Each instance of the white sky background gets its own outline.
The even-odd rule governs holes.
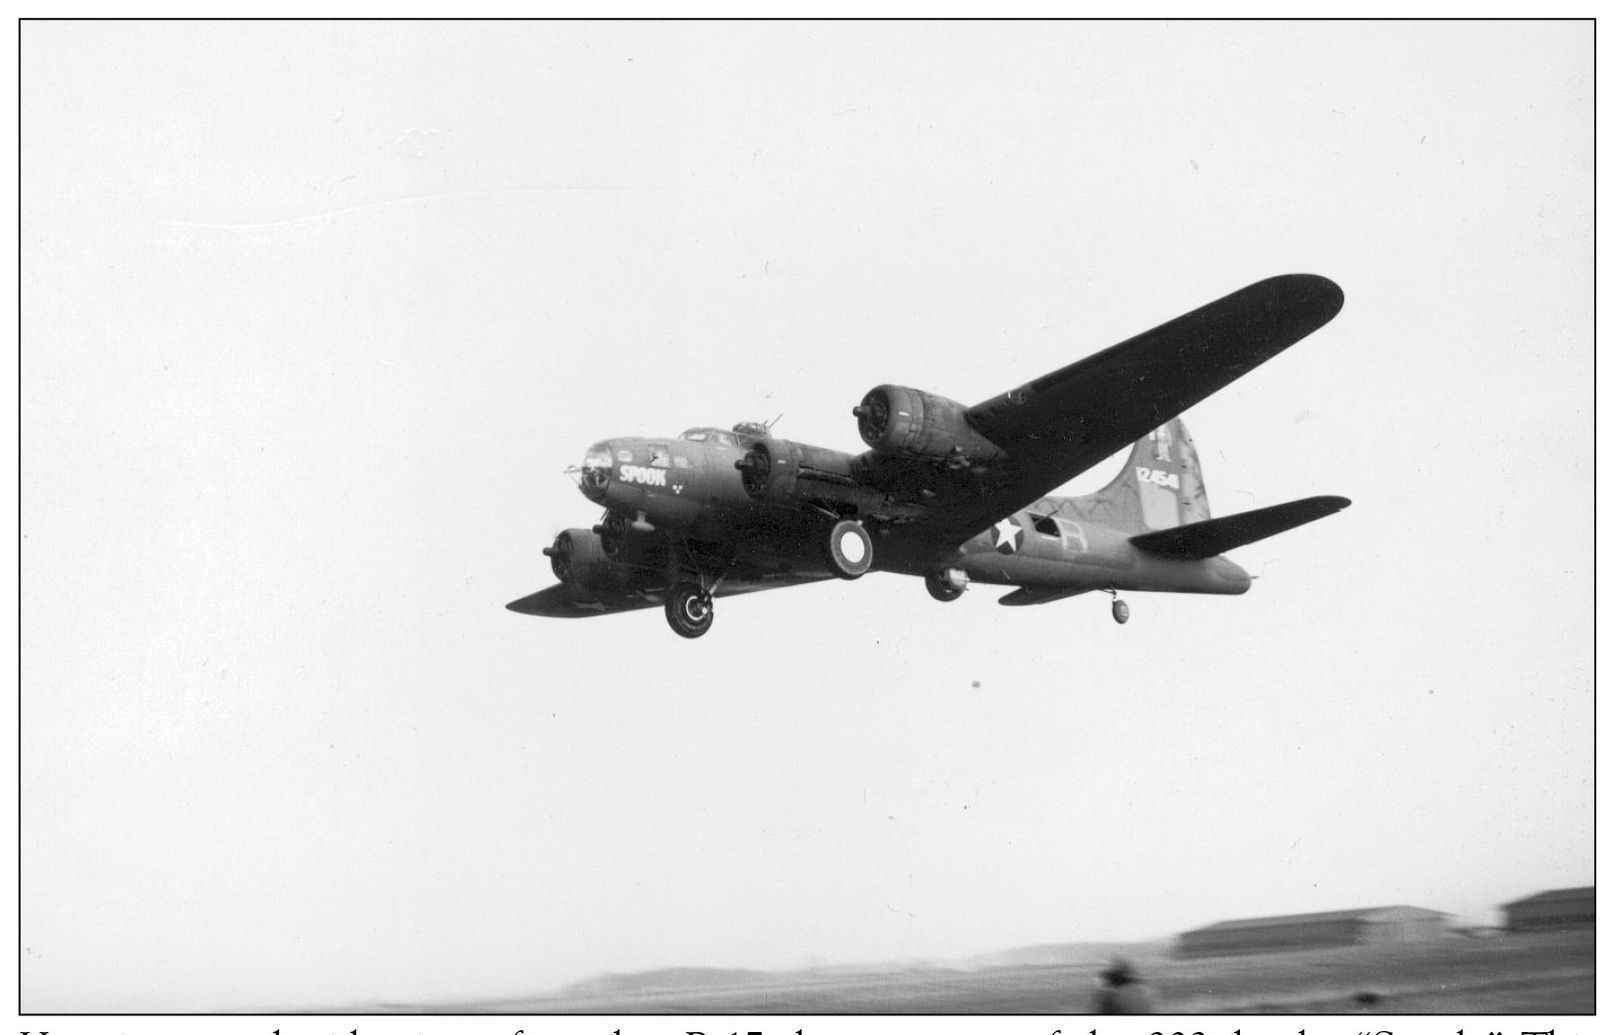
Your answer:
[[[22,50],[22,974],[26,1010],[277,1009],[520,995],[607,970],[954,957],[1037,942],[1158,936],[1234,916],[1402,903],[1492,920],[1498,902],[1593,878],[1593,62],[1590,24],[27,24]],[[1217,514],[1328,492],[1356,501],[1344,514],[1234,553],[1263,579],[1243,599],[1132,595],[1133,622],[1117,628],[1099,595],[1028,610],[997,608],[992,587],[945,607],[896,575],[726,600],[703,641],[679,641],[656,611],[575,623],[516,616],[501,605],[553,581],[540,548],[598,513],[560,473],[595,439],[784,415],[780,436],[858,451],[851,408],[870,385],[895,380],[973,403],[1268,275],[1301,271],[1334,277],[1348,302],[1329,327],[1189,413]]]

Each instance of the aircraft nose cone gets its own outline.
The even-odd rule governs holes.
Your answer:
[[[580,486],[582,493],[595,502],[601,502],[607,495],[613,464],[613,453],[609,442],[600,442],[592,446],[587,452],[581,466]]]

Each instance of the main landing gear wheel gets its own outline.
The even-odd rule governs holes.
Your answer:
[[[955,583],[945,571],[925,576],[925,585],[930,596],[937,601],[950,602],[959,599],[965,591],[965,586]]]
[[[665,607],[667,620],[673,631],[686,638],[695,639],[707,632],[712,624],[714,616],[713,602],[711,596],[695,583],[682,583],[673,588],[666,598]]]
[[[1112,615],[1115,621],[1119,624],[1126,624],[1130,616],[1130,609],[1126,601],[1116,598],[1111,604]]]
[[[840,520],[833,525],[826,543],[826,558],[832,573],[841,578],[852,580],[858,578],[870,569],[874,553],[871,539],[865,528],[856,520]]]

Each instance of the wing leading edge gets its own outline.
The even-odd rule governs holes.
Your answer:
[[[968,421],[979,433],[1006,451],[1009,460],[987,475],[972,493],[918,522],[914,530],[921,536],[942,541],[970,537],[1005,515],[1045,495],[1327,324],[1343,307],[1344,294],[1333,281],[1313,274],[1288,274],[1260,281],[1114,346],[982,402],[968,410]]]
[[[1105,350],[976,405],[969,411],[969,420],[982,435],[1012,451],[1031,443],[1061,443],[1098,454],[1091,464],[1124,447],[1328,323],[1343,307],[1343,291],[1329,279],[1311,274],[1291,274],[1260,281]]]

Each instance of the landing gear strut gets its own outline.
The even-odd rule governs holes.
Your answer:
[[[1112,603],[1111,608],[1113,619],[1119,624],[1123,625],[1128,622],[1130,615],[1130,608],[1126,601],[1118,598],[1116,591],[1111,589],[1110,594],[1115,598]]]
[[[665,603],[666,618],[671,628],[680,636],[691,639],[698,638],[708,631],[713,622],[714,612],[712,596],[696,583],[683,582],[678,584],[668,593]]]

